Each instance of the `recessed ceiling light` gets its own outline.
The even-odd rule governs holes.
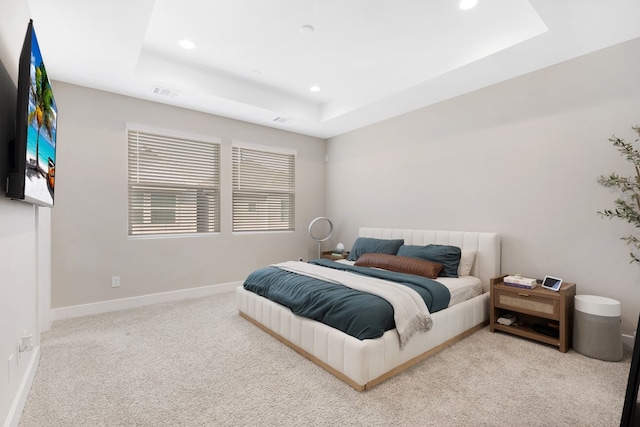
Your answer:
[[[463,10],[467,10],[472,8],[476,6],[478,1],[479,0],[461,0],[459,4],[459,8]]]
[[[195,43],[188,39],[183,39],[179,41],[179,45],[183,48],[189,50],[191,50],[195,48],[196,47]]]
[[[305,34],[310,34],[314,32],[315,30],[313,26],[309,25],[302,25],[299,29],[300,33]]]
[[[320,91],[320,87],[316,85],[314,85],[309,88],[309,90],[312,92],[318,92]]]

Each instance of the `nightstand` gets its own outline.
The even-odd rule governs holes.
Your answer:
[[[321,258],[336,260],[346,259],[348,257],[349,253],[350,252],[345,252],[341,255],[333,255],[333,251],[323,251],[321,254]]]
[[[574,303],[577,286],[573,283],[562,283],[560,290],[556,292],[538,286],[532,289],[521,288],[503,284],[505,275],[490,279],[490,332],[501,331],[556,346],[562,352],[567,352],[571,344],[571,339]],[[504,325],[497,323],[497,319],[506,313],[513,313],[519,322],[515,325]],[[538,324],[558,331],[557,337],[540,332]]]

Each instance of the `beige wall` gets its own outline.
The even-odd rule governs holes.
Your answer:
[[[252,270],[274,262],[312,256],[317,247],[307,234],[307,226],[314,217],[324,214],[324,171],[325,141],[315,138],[67,84],[54,81],[56,100],[60,111],[56,179],[56,204],[52,212],[52,307],[57,308],[243,280]],[[198,237],[129,239],[127,235],[127,172],[126,127],[128,123],[186,135],[221,138],[221,233]],[[231,145],[232,141],[296,150],[296,231],[287,233],[235,234],[231,233]],[[111,276],[121,276],[120,288],[111,288]]]
[[[617,195],[596,184],[597,176],[615,171],[626,175],[634,172],[607,140],[613,133],[632,142],[635,138],[629,127],[640,122],[640,38],[610,48],[333,138],[328,141],[327,192],[327,214],[334,219],[338,233],[332,244],[342,240],[348,249],[356,237],[358,226],[367,226],[492,231],[502,234],[502,272],[519,273],[539,278],[550,273],[577,284],[578,293],[610,297],[622,302],[624,332],[629,333],[635,329],[640,303],[640,265],[629,265],[628,247],[618,238],[635,230],[626,223],[601,219],[595,212],[612,206]]]

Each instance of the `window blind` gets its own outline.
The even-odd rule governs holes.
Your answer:
[[[232,168],[233,232],[256,231],[283,231],[295,229],[295,154],[278,152],[235,145],[232,148]]]
[[[128,129],[127,133],[128,143],[128,232],[130,236],[148,235],[219,232],[219,163],[220,143],[164,135]]]

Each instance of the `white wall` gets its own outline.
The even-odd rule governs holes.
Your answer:
[[[50,235],[50,209],[42,208],[5,198],[2,191],[0,195],[0,425],[15,425],[21,412],[37,365],[39,350],[40,317],[38,311],[41,292],[40,286],[47,290],[50,286],[48,269],[50,253],[47,243]],[[18,59],[30,16],[26,3],[7,0],[0,0],[0,81],[0,139],[0,162],[2,166],[0,175],[4,175],[6,156],[5,151],[7,142],[5,114],[8,109],[15,108],[15,84],[18,72]],[[30,352],[20,353],[17,348],[18,341],[25,330],[33,334],[35,349]],[[48,301],[44,300],[47,307],[43,310],[48,311]]]
[[[314,217],[324,214],[324,173],[325,140],[205,114],[58,82],[54,82],[53,87],[59,109],[56,181],[56,205],[52,212],[52,305],[53,309],[240,281],[256,268],[278,261],[312,256],[316,245],[307,235],[307,226]],[[126,127],[128,123],[189,135],[221,138],[221,233],[209,236],[155,239],[130,239],[127,235],[127,166]],[[231,142],[235,141],[296,150],[296,232],[236,234],[231,233]],[[111,288],[111,276],[121,276],[120,288]]]
[[[596,212],[613,206],[616,195],[596,183],[597,176],[615,171],[629,176],[635,172],[607,140],[613,134],[633,142],[632,125],[640,124],[640,38],[610,48],[333,138],[328,141],[327,214],[335,220],[338,233],[332,243],[343,241],[348,249],[356,237],[358,226],[494,231],[502,234],[502,271],[541,278],[548,273],[576,283],[578,293],[606,296],[622,302],[623,332],[629,333],[635,329],[640,308],[640,265],[629,265],[628,247],[618,238],[634,231],[629,224],[601,219]]]
[[[8,200],[3,197],[0,201],[0,258],[2,262],[2,276],[0,282],[0,353],[2,364],[0,371],[0,418],[6,419],[20,413],[22,408],[19,400],[24,399],[29,389],[28,381],[37,360],[39,341],[38,309],[37,270],[37,261],[36,240],[39,232],[45,232],[49,230],[40,230],[36,225],[36,208],[25,203]],[[18,341],[25,330],[34,336],[35,350],[21,353],[16,349]]]

